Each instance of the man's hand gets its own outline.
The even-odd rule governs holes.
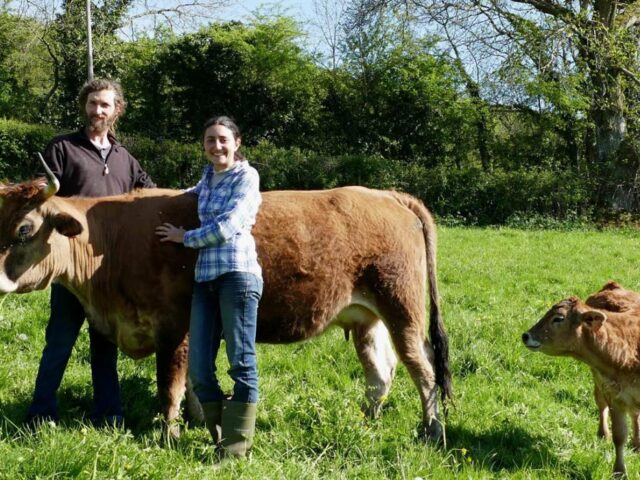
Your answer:
[[[184,243],[184,239],[185,231],[182,227],[176,227],[168,222],[156,227],[155,233],[160,237],[160,242],[167,242]]]

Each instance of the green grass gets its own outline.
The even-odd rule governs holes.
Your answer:
[[[92,429],[82,417],[90,409],[91,391],[86,332],[82,335],[67,370],[59,396],[62,424],[28,435],[19,426],[29,403],[41,351],[48,309],[48,292],[6,297],[0,309],[0,479],[114,479],[118,478],[187,479],[326,479],[506,478],[523,479],[606,479],[612,467],[613,444],[596,438],[597,416],[588,369],[575,361],[527,352],[519,338],[554,302],[573,294],[584,298],[612,278],[631,289],[640,290],[640,246],[634,231],[525,231],[506,229],[440,229],[439,271],[444,317],[450,337],[455,399],[447,420],[447,449],[422,444],[415,433],[421,411],[417,394],[404,368],[400,367],[381,417],[373,422],[363,418],[359,409],[364,387],[363,376],[352,345],[344,341],[343,332],[336,329],[313,341],[287,346],[260,345],[261,398],[254,451],[250,462],[233,462],[214,470],[205,429],[185,426],[180,443],[169,448],[161,442],[152,358],[137,362],[122,357],[120,365],[127,424],[127,431]],[[640,458],[629,449],[626,462],[632,478],[640,475]]]

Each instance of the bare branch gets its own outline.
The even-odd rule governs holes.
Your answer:
[[[626,68],[624,67],[619,66],[615,69],[624,74],[624,76],[630,80],[637,85],[640,86],[640,78],[632,72]]]
[[[564,7],[557,3],[553,1],[545,0],[512,0],[510,2],[530,5],[540,12],[557,17],[574,19],[575,15],[573,11],[569,9]]]

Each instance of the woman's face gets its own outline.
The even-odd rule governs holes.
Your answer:
[[[235,159],[234,154],[240,146],[240,138],[234,138],[233,132],[228,128],[222,125],[212,125],[205,131],[204,138],[204,148],[207,158],[216,171],[221,171],[232,167],[235,163]]]

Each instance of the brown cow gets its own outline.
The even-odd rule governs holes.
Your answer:
[[[640,412],[640,388],[638,381],[640,370],[640,295],[625,289],[615,282],[609,282],[598,292],[588,298],[585,304],[575,297],[563,300],[550,309],[541,320],[522,336],[523,343],[531,350],[555,356],[569,356],[584,362],[591,368],[595,385],[595,396],[600,412],[599,434],[607,437],[608,431],[606,410],[610,409],[616,457],[613,473],[626,475],[623,453],[627,434],[626,414],[631,415],[633,422],[633,444],[635,449],[640,449],[640,437],[638,427],[638,416]]]
[[[447,338],[440,315],[436,274],[436,231],[431,215],[417,199],[400,193],[349,187],[325,191],[287,191],[266,193],[253,231],[264,276],[264,293],[260,304],[257,336],[259,342],[284,343],[304,340],[324,332],[331,324],[353,331],[355,347],[366,374],[367,413],[375,415],[390,387],[397,361],[392,346],[406,366],[421,396],[423,433],[438,440],[443,434],[437,411],[437,385],[441,387],[443,401],[451,394]],[[91,324],[135,359],[156,352],[158,389],[167,421],[178,416],[179,403],[185,389],[187,334],[193,271],[197,252],[174,244],[158,242],[153,230],[164,221],[190,228],[197,226],[196,196],[170,190],[143,190],[121,196],[97,198],[63,198],[51,196],[54,189],[42,180],[0,187],[0,291],[21,293],[44,288],[56,280],[77,295],[86,310]],[[427,279],[429,284],[431,345],[425,335]]]

